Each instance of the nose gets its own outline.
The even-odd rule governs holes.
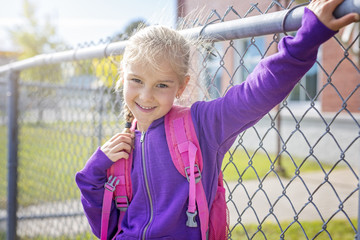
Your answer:
[[[153,97],[153,92],[151,88],[145,87],[147,88],[143,88],[139,95],[139,98],[144,102],[149,102],[153,100],[154,96]]]

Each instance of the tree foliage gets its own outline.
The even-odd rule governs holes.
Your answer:
[[[57,49],[62,43],[57,35],[57,31],[56,26],[51,23],[51,19],[49,17],[41,19],[36,16],[37,7],[28,0],[23,0],[23,4],[22,15],[23,23],[15,26],[8,31],[11,40],[20,53],[17,60],[24,60],[44,53],[48,53]],[[52,100],[55,94],[55,90],[52,88],[42,88],[41,85],[35,85],[32,87],[26,88],[22,94],[28,101],[21,107],[24,109],[34,109],[38,111],[37,122],[38,123],[42,122],[44,109],[48,108],[46,102]],[[43,66],[29,68],[21,71],[20,77],[21,81],[34,82],[58,83],[64,81],[61,64],[55,64],[53,65],[41,65]]]
[[[102,59],[93,59],[93,65],[95,68],[95,75],[100,81],[102,85],[108,88],[114,88],[115,83],[118,79],[119,73],[119,64],[123,56],[112,56]],[[144,20],[137,20],[130,23],[125,29],[123,33],[116,34],[116,39],[126,40],[138,29],[147,25]]]
[[[122,58],[122,56],[111,56],[111,57],[100,59],[94,59],[93,61],[93,65],[95,69],[95,73],[101,84],[102,85],[108,88],[114,88],[115,84],[118,79],[119,68],[119,64]]]
[[[35,56],[44,53],[49,52],[59,47],[62,43],[57,35],[57,30],[56,26],[52,24],[50,17],[46,17],[43,23],[37,18],[36,13],[36,6],[28,0],[23,0],[23,9],[22,16],[24,20],[22,24],[14,26],[12,29],[8,29],[9,34],[12,41],[15,46],[19,48],[20,53],[19,60],[20,60]]]

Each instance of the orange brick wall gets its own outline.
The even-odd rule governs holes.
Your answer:
[[[360,112],[360,89],[352,93],[356,88],[359,83],[360,77],[359,73],[355,69],[354,64],[358,66],[358,57],[351,54],[348,57],[353,61],[353,65],[348,59],[344,59],[344,52],[336,41],[335,39],[331,39],[322,45],[322,64],[328,75],[331,75],[331,84],[327,85],[322,93],[321,101],[322,111],[327,112],[336,112],[340,110],[343,104],[341,97],[344,99],[350,98],[346,103],[346,108],[352,112]],[[328,77],[323,72],[321,75],[321,81],[322,85],[328,83]],[[340,92],[341,98],[339,95]]]
[[[348,98],[350,94],[354,91],[359,83],[360,76],[348,59],[343,61],[344,53],[339,44],[333,39],[331,39],[322,45],[322,56],[321,63],[327,73],[331,74],[339,62],[342,61],[335,72],[332,76],[332,85],[327,85],[320,95],[321,105],[323,112],[336,112],[340,110],[343,104],[341,98],[337,92],[338,91],[344,99]],[[222,18],[229,6],[233,6],[236,11],[242,16],[250,9],[251,5],[255,1],[247,0],[240,1],[236,0],[211,1],[205,0],[178,0],[178,4],[182,6],[178,10],[179,17],[183,17],[193,11],[202,11],[204,16],[208,16],[211,10],[215,9]],[[346,109],[352,112],[360,112],[360,88],[350,96],[350,100],[346,102]],[[225,57],[225,66],[230,73],[232,73],[234,64],[233,61],[233,54],[230,50]],[[319,87],[320,88],[327,83],[327,76],[320,70]],[[260,2],[257,6],[263,13],[267,8],[270,2],[259,1]],[[352,56],[351,54],[350,58],[357,67],[359,67],[359,56]],[[228,20],[239,19],[234,13],[230,13],[224,20]],[[276,44],[273,44],[267,55],[270,55],[276,51]],[[228,75],[222,77],[225,82],[222,86],[227,86],[229,79]],[[258,11],[255,10],[247,16],[259,15]],[[225,49],[228,45],[227,41],[224,45]],[[274,6],[272,11],[277,10]],[[333,87],[334,85],[337,90]]]

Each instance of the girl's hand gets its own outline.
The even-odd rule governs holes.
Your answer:
[[[134,134],[132,133],[118,133],[105,143],[101,148],[101,149],[105,154],[111,161],[115,162],[118,160],[123,158],[128,159],[132,148],[133,148],[134,143],[133,142],[134,138]]]
[[[356,13],[351,13],[337,19],[333,16],[333,13],[335,9],[338,5],[344,1],[345,0],[312,0],[308,6],[307,6],[318,18],[322,23],[330,29],[336,31],[337,31],[341,28],[353,22],[358,21],[359,21],[359,15]]]

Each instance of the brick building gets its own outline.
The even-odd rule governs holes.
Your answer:
[[[302,86],[297,86],[289,97],[289,103],[300,105],[307,102],[312,98],[315,98],[317,108],[324,112],[336,112],[344,107],[352,113],[360,112],[360,95],[357,89],[359,82],[360,75],[357,69],[359,66],[359,46],[358,42],[352,45],[351,51],[344,51],[350,43],[339,43],[343,36],[343,29],[337,36],[339,42],[333,38],[323,44],[319,51],[318,60],[320,64],[315,64],[301,82]],[[274,44],[267,50],[268,46],[272,41],[274,36],[255,37],[255,44],[258,50],[255,47],[249,48],[249,52],[241,59],[233,50],[229,48],[229,42],[217,43],[215,47],[222,53],[226,52],[224,59],[224,71],[220,70],[218,62],[213,72],[217,71],[215,79],[212,84],[223,92],[227,89],[229,78],[227,71],[236,76],[233,79],[234,83],[241,82],[246,78],[248,70],[252,70],[261,56],[258,51],[264,53],[266,50],[266,55],[270,55],[276,51],[276,44]],[[224,17],[225,21],[233,20],[239,18],[233,10],[226,14],[230,5],[242,18],[245,14],[247,17],[260,14],[259,10],[263,13],[284,10],[270,1],[258,1],[259,3],[254,6],[253,1],[247,0],[236,1],[234,0],[218,1],[198,0],[178,0],[178,17],[182,18],[190,14],[195,11],[203,12],[206,16],[214,9],[220,17]],[[232,44],[238,49],[246,49],[249,45],[249,40],[235,40]],[[244,68],[237,69],[241,60],[244,60]],[[289,1],[284,0],[280,1],[283,6],[287,6]],[[357,31],[353,36],[358,34],[358,30],[353,27],[353,32]],[[213,96],[214,97],[221,95],[221,92]],[[211,62],[207,65],[211,69]],[[212,19],[217,18],[216,13]]]

